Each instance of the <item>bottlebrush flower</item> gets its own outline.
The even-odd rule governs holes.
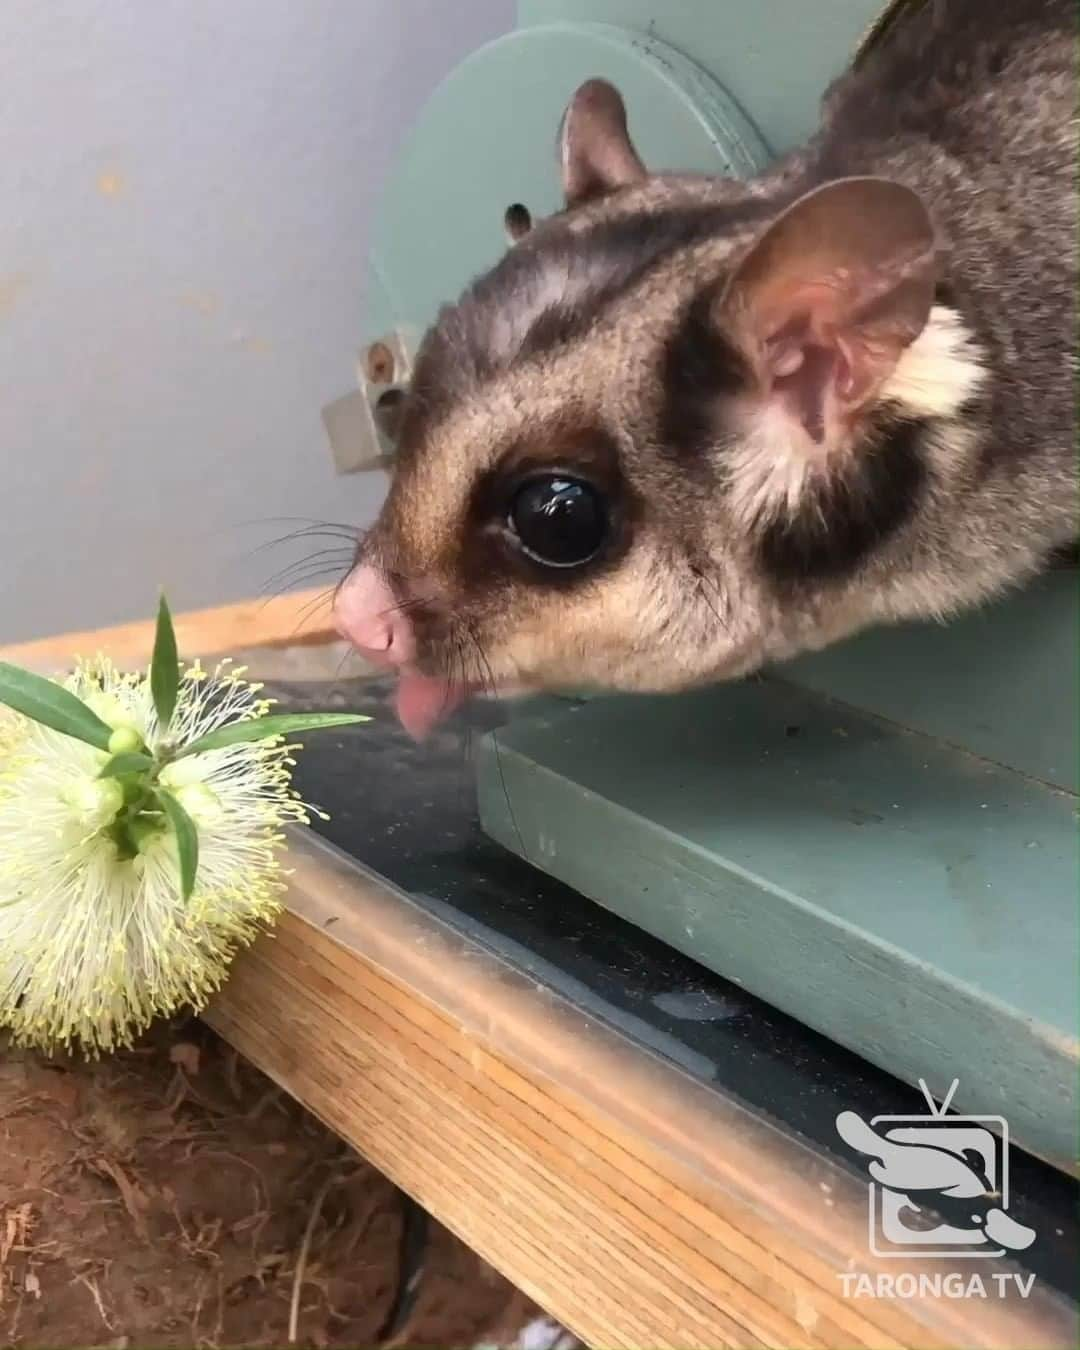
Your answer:
[[[287,821],[307,823],[312,810],[289,785],[296,748],[285,739],[293,731],[367,720],[350,714],[273,716],[259,689],[226,661],[209,673],[197,664],[180,669],[167,608],[162,600],[152,669],[144,675],[120,673],[106,657],[80,663],[63,683],[49,682],[0,662],[0,728],[0,1021],[20,1044],[81,1049],[93,1055],[129,1044],[154,1018],[186,1007],[200,1009],[223,982],[234,954],[276,918],[284,885],[281,858]]]

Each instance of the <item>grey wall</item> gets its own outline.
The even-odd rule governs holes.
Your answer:
[[[379,189],[403,135],[435,83],[473,48],[513,26],[513,0],[51,0],[3,0],[0,26],[0,642],[151,615],[161,583],[178,609],[252,595],[296,550],[254,551],[288,526],[265,523],[274,516],[300,516],[359,522],[369,519],[383,487],[375,477],[334,477],[320,419],[322,405],[352,388],[362,321],[365,250]]]

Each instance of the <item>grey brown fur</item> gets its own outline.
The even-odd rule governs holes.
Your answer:
[[[541,223],[441,316],[422,346],[402,423],[399,461],[390,495],[364,550],[412,607],[423,670],[484,684],[672,689],[735,675],[874,624],[915,616],[945,617],[1025,580],[1076,536],[1077,12],[1074,0],[937,0],[897,26],[880,48],[827,93],[821,129],[809,145],[752,183],[643,174],[607,86],[588,85],[561,132],[568,210]],[[789,244],[758,280],[747,258],[788,207],[798,228],[807,194],[827,183],[866,176],[904,185],[919,195],[933,229],[929,255],[914,215],[907,233],[845,266],[830,258],[811,291],[823,317],[803,321],[799,259]],[[504,486],[537,467],[594,478],[611,498],[613,540],[593,562],[572,573],[546,573],[522,557],[506,527]],[[859,186],[836,194],[838,230],[849,229]],[[791,304],[788,326],[771,330],[773,307]],[[873,286],[887,292],[884,315],[875,317]],[[789,445],[784,428],[809,405]],[[818,231],[806,252],[829,252]],[[849,393],[861,378],[873,396]],[[814,376],[823,350],[829,375]]]

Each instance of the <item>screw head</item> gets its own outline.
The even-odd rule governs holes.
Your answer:
[[[391,349],[385,341],[378,340],[370,344],[365,354],[365,370],[367,378],[372,384],[391,384],[395,376],[395,358]]]

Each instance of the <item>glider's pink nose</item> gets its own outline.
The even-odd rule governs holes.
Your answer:
[[[373,664],[387,668],[399,668],[410,663],[415,658],[415,641],[410,622],[399,601],[380,572],[368,564],[360,564],[346,579],[335,600],[333,618],[338,631],[356,647],[365,658]]]

